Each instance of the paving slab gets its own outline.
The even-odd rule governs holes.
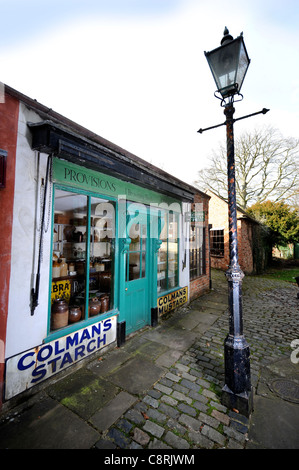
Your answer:
[[[252,416],[251,424],[248,436],[249,441],[245,448],[252,449],[299,449],[299,435],[298,431],[299,415],[299,406],[277,398],[267,398],[260,396],[255,396],[254,401],[254,412]]]
[[[189,330],[193,330],[202,319],[204,315],[204,313],[199,310],[192,310],[183,318],[179,320],[178,319],[177,325]]]
[[[140,356],[137,356],[121,367],[115,372],[109,376],[109,380],[115,385],[132,394],[141,394],[148,390],[165,372],[164,369],[156,365],[151,360],[147,360]]]
[[[170,367],[179,360],[183,353],[183,351],[179,351],[175,349],[168,349],[167,351],[162,354],[156,359],[155,364],[162,367],[168,368]]]
[[[98,377],[91,372],[85,369],[80,369],[80,370],[53,385],[50,386],[47,390],[48,395],[60,402],[60,403],[76,413],[84,419],[88,419],[98,410],[104,407],[119,391],[118,387]]]
[[[101,377],[104,377],[120,367],[123,364],[131,358],[131,355],[125,351],[117,349],[109,353],[105,356],[98,358],[90,363],[87,367],[92,372]]]
[[[100,436],[98,432],[92,428],[76,415],[62,405],[58,403],[50,397],[43,397],[43,399],[36,403],[30,408],[15,416],[13,420],[0,427],[0,449],[89,449],[99,440]]]
[[[137,398],[122,390],[118,395],[111,400],[105,407],[105,408],[97,412],[90,418],[90,422],[99,430],[103,432],[106,430],[123,414],[137,401]]]
[[[147,341],[141,345],[137,348],[136,349],[134,353],[135,355],[139,354],[144,355],[148,358],[150,358],[154,360],[163,353],[167,351],[169,349],[166,345],[162,344],[157,344],[157,342],[149,341]]]
[[[172,328],[166,329],[168,328],[157,327],[156,329],[145,333],[146,338],[150,340],[167,346],[172,349],[176,349],[182,351],[187,350],[194,342],[197,336],[196,334],[188,330],[184,330],[176,328]]]

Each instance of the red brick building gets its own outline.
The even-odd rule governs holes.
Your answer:
[[[245,274],[261,273],[267,265],[271,249],[267,242],[267,236],[268,232],[267,228],[248,215],[244,210],[237,208],[238,251],[239,255],[239,263],[242,270]],[[206,193],[210,196],[209,209],[209,221],[211,225],[210,234],[211,267],[223,270],[226,270],[229,264],[229,233],[228,210],[228,203],[221,197],[210,191]]]

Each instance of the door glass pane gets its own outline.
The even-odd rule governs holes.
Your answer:
[[[141,227],[141,248],[140,246],[141,251],[140,255],[141,263],[141,277],[145,277],[146,275],[146,254],[147,234],[147,228],[146,224],[142,224]]]
[[[158,293],[167,290],[168,281],[167,283],[167,258],[168,244],[167,239],[168,241],[168,213],[164,213],[160,218],[161,228],[160,240],[162,241],[158,254],[158,261],[157,284],[157,289]]]
[[[147,253],[143,252],[141,254],[141,277],[146,277],[146,254]]]
[[[89,274],[89,293],[88,316],[92,317],[105,312],[113,308],[114,262],[115,230],[115,203],[111,201],[94,197],[91,197],[90,222],[90,245],[89,249],[90,253]]]
[[[51,330],[56,330],[78,321],[84,320],[86,277],[86,251],[87,217],[87,196],[61,190],[55,189],[54,214],[53,250],[52,257],[52,279],[51,302]]]
[[[135,280],[146,276],[146,254],[147,232],[147,227],[146,223],[139,222],[131,225],[129,229],[129,237],[131,238],[131,242],[129,246],[129,252],[126,258],[126,274],[127,272],[126,279],[130,281]]]
[[[177,275],[178,261],[178,238],[177,240],[178,229],[177,216],[173,213],[169,213],[169,226],[168,249],[168,288],[174,288],[178,283]]]
[[[126,271],[130,273],[128,279],[130,281],[140,278],[140,247],[141,243],[140,236],[140,224],[136,223],[131,225],[129,229],[129,236],[131,240],[129,247],[129,256],[127,257],[127,261],[129,264]]]

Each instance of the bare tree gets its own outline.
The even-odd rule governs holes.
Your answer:
[[[256,202],[262,202],[270,199],[274,201],[286,201],[292,204],[293,199],[298,195],[299,181],[298,169],[299,140],[292,138],[284,138],[277,129],[270,127],[256,130],[252,133],[244,132],[235,142],[235,163],[237,204],[244,209]],[[222,145],[217,151],[213,151],[210,166],[198,172],[198,178],[194,183],[202,190],[209,189],[227,199],[227,160],[226,149]]]

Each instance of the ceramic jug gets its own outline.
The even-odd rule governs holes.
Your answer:
[[[69,323],[74,323],[80,320],[82,315],[81,308],[78,306],[71,306],[69,310],[69,318],[68,316]]]
[[[53,302],[51,310],[51,329],[56,329],[64,327],[68,325],[68,319],[69,311],[67,302],[63,299],[55,299]]]
[[[101,303],[97,297],[95,297],[90,299],[89,300],[89,317],[91,317],[99,314],[100,312],[101,307]]]

